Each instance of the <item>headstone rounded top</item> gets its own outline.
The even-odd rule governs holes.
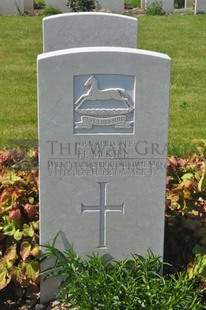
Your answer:
[[[70,13],[60,14],[44,18],[43,21],[43,48],[44,52],[48,52],[56,50],[88,46],[118,46],[136,48],[137,46],[137,19],[132,17],[125,16],[111,13],[89,12],[81,12],[77,13]]]
[[[76,254],[84,257],[93,253],[106,254],[118,261],[125,257],[131,257],[131,253],[146,254],[149,248],[156,255],[163,257],[166,172],[170,73],[170,59],[167,55],[154,52],[131,48],[106,46],[108,47],[88,47],[64,49],[40,55],[38,61],[38,103],[39,125],[40,169],[41,245],[51,243],[54,237],[60,232],[56,245],[59,249],[70,248],[73,244]],[[53,279],[49,282],[41,281],[41,303],[47,302],[55,290]],[[41,265],[41,271],[49,268],[49,261],[44,261]]]
[[[171,59],[167,54],[151,51],[140,49],[121,47],[104,47],[99,46],[95,47],[86,47],[78,48],[64,49],[56,51],[53,51],[41,54],[38,55],[38,60],[51,57],[63,55],[74,54],[82,53],[82,54],[95,52],[103,53],[107,52],[108,53],[112,52],[113,53],[124,53],[137,54],[145,56],[160,58],[162,59],[169,60]]]
[[[46,17],[43,18],[43,22],[45,20],[61,18],[75,17],[80,16],[90,16],[88,17],[94,16],[98,16],[96,17],[103,16],[107,16],[113,18],[115,17],[120,19],[135,20],[135,21],[138,20],[134,17],[123,15],[113,13],[101,12],[69,12],[71,13],[66,13],[58,14]]]

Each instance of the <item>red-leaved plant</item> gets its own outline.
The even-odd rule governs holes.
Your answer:
[[[165,247],[165,255],[164,259],[176,267],[185,267],[190,262],[192,262],[197,254],[206,255],[206,159],[206,141],[204,140],[195,142],[199,151],[198,155],[194,153],[188,157],[178,159],[173,156],[169,157],[168,160],[166,198]]]
[[[15,294],[21,298],[31,296],[39,290],[39,214],[38,210],[39,206],[38,193],[38,152],[37,148],[28,149],[22,148],[11,150],[4,148],[0,153],[0,294],[8,289],[12,289]],[[175,271],[188,267],[188,271],[192,277],[194,274],[193,270],[199,270],[196,265],[199,264],[200,256],[204,258],[204,268],[200,270],[206,277],[206,160],[206,140],[196,141],[198,154],[194,153],[187,157],[179,158],[172,156],[168,158],[167,164],[168,168],[167,173],[166,204],[165,227],[165,250],[164,261],[169,262],[174,266]],[[206,288],[206,280],[202,282]]]
[[[5,148],[0,153],[0,243],[0,291],[11,285],[17,295],[20,297],[27,293],[38,292],[39,274],[39,216],[38,209],[39,205],[38,200],[38,171],[37,167],[38,159],[38,153],[37,149],[27,150],[23,150],[20,148],[10,151]]]

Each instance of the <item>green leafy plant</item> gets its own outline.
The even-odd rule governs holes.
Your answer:
[[[43,15],[45,16],[49,16],[52,15],[61,14],[62,12],[58,7],[50,6],[46,7],[43,11]]]
[[[140,7],[140,0],[125,0],[125,6],[128,7],[132,8],[136,7]]]
[[[192,9],[188,8],[182,8],[180,9],[175,11],[174,14],[177,15],[193,15],[194,13],[194,11]],[[190,105],[187,106],[188,108],[189,106]],[[184,107],[186,108],[186,106]]]
[[[96,1],[94,0],[68,0],[68,4],[67,5],[71,10],[76,12],[77,11],[93,11],[91,10],[95,9],[95,5]]]
[[[154,2],[152,3],[146,7],[145,11],[146,15],[164,15],[165,13],[163,9],[163,7],[162,2]]]
[[[179,273],[178,277],[172,276],[163,277],[158,273],[162,267],[159,257],[154,256],[150,251],[147,258],[137,255],[132,255],[132,259],[126,259],[119,262],[105,256],[94,254],[86,259],[76,256],[73,249],[60,251],[55,247],[55,238],[53,243],[45,246],[45,251],[41,259],[50,259],[54,260],[54,265],[45,271],[48,277],[63,277],[64,279],[60,285],[58,295],[60,301],[71,304],[71,310],[77,307],[81,310],[98,309],[98,310],[123,309],[149,309],[153,310],[166,309],[202,309],[200,292],[196,288],[194,279],[189,279],[186,273]]]
[[[21,146],[10,150],[6,148],[0,151],[0,309],[4,293],[11,292],[12,296],[20,296],[22,300],[29,292],[38,292],[39,270],[39,230],[38,207],[38,149],[34,147]],[[169,156],[167,162],[166,210],[165,219],[165,251],[164,260],[173,265],[172,271],[177,272],[187,267],[189,279],[193,280],[198,278],[200,288],[205,291],[206,285],[206,258],[206,184],[206,140],[193,140],[195,144],[194,151],[187,157],[180,157]],[[127,281],[126,288],[121,288],[119,268],[125,270],[124,276],[131,275],[127,269],[130,263],[132,267],[134,262],[123,261],[126,267],[120,266],[123,262],[119,263],[109,260],[105,264],[105,258],[96,257],[96,261],[102,262],[109,270],[114,267],[119,277],[113,280],[118,290],[111,291],[110,295],[114,294],[120,304],[118,293],[122,289],[121,302],[127,297],[122,297],[127,292],[131,295],[136,292],[129,289],[134,285],[134,278]],[[97,274],[91,278],[90,286],[92,291],[95,284],[98,288],[98,279]],[[74,257],[80,264],[80,271],[82,267],[82,258]],[[84,260],[84,264],[88,269],[88,260]],[[175,275],[173,281],[177,280],[180,275]],[[112,308],[118,307],[113,300]],[[158,262],[156,272],[161,267]],[[62,261],[67,254],[63,253]],[[135,260],[141,257],[133,256]],[[113,286],[108,282],[108,287]],[[57,267],[56,272],[60,273]],[[89,273],[93,272],[91,268]]]
[[[175,0],[174,3],[175,8],[184,8],[184,4],[185,0]]]
[[[34,0],[34,8],[37,9],[43,9],[45,6],[45,0]]]
[[[1,166],[0,171],[0,255],[0,291],[8,288],[11,283],[15,288],[15,292],[23,296],[26,290],[30,287],[30,291],[36,291],[39,280],[39,232],[38,209],[38,181],[37,158],[38,154],[37,149],[23,151],[20,149],[10,151],[5,148],[0,154],[0,162]]]

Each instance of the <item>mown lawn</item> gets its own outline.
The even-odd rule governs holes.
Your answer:
[[[168,54],[172,60],[171,88],[170,111],[169,142],[169,150],[171,154],[176,153],[184,154],[192,147],[190,142],[194,139],[206,139],[206,49],[205,45],[206,39],[206,15],[177,15],[173,16],[164,16],[160,17],[154,16],[141,16],[138,18],[139,24],[139,48],[152,50]]]
[[[0,145],[2,146],[7,145],[9,140],[18,139],[37,139],[37,93],[36,62],[37,55],[42,52],[42,36],[41,17],[9,16],[10,17],[0,16],[0,100],[1,107],[0,112]]]
[[[186,155],[188,150],[192,148],[192,139],[206,139],[206,55],[206,50],[205,46],[206,38],[206,15],[176,15],[172,16],[138,16],[138,44],[139,48],[152,50],[168,54],[172,60],[171,89],[170,112],[169,139],[169,153],[176,155]],[[42,52],[42,17],[38,17],[14,16],[10,17],[0,16],[0,102],[1,106],[0,113],[0,146],[8,145],[10,140],[21,139],[37,139],[37,100],[36,77],[36,59],[38,54]]]

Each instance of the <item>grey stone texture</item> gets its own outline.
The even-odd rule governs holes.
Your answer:
[[[206,13],[206,0],[195,0],[195,14],[202,13]]]
[[[195,2],[195,0],[185,0],[185,8],[191,8]]]
[[[140,5],[142,9],[145,9],[145,0],[141,0],[141,4]]]
[[[124,11],[124,0],[97,0],[97,9],[103,9],[110,10],[112,12],[122,14]]]
[[[66,13],[69,12],[69,7],[67,5],[68,1],[66,0],[46,0],[46,6],[49,7],[49,6],[52,7],[56,7],[60,9],[62,13]]]
[[[174,0],[160,0],[162,1],[156,0],[145,0],[145,4],[146,8],[147,6],[152,4],[153,3],[158,2],[162,3],[163,7],[163,10],[166,12],[173,12],[174,8]]]
[[[89,46],[115,46],[137,48],[137,19],[135,18],[110,13],[86,12],[84,13],[72,13],[56,15],[49,17],[43,18],[43,48],[44,52],[48,52],[62,49]]]
[[[24,10],[26,11],[33,10],[33,0],[24,0]]]
[[[41,237],[40,244],[50,243],[58,232],[57,247],[61,249],[73,245],[76,253],[83,256],[96,252],[109,255],[117,259],[131,257],[131,253],[145,255],[150,248],[154,254],[163,256],[166,168],[170,77],[170,58],[166,55],[148,51],[117,47],[87,47],[56,51],[39,55],[38,60],[38,100],[40,155],[40,191]],[[45,281],[41,287],[41,303],[54,298],[56,287],[54,281]]]
[[[16,15],[20,13],[20,14],[24,13],[24,0],[0,0],[0,15]]]

